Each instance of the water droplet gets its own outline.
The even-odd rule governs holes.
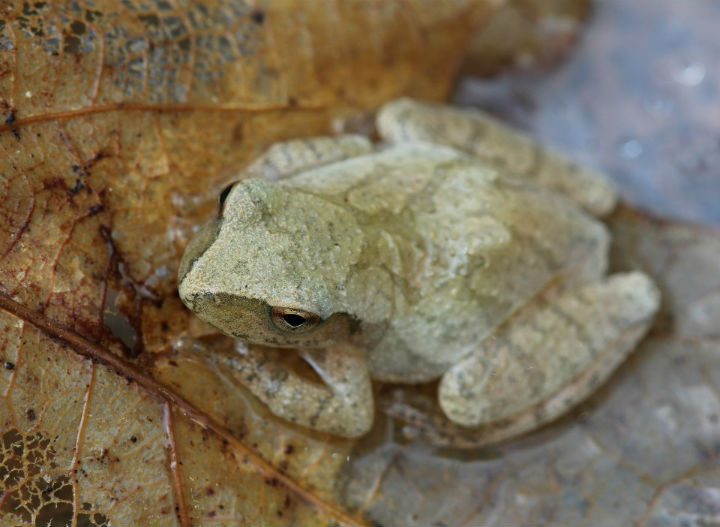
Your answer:
[[[419,434],[419,430],[415,427],[408,425],[402,426],[402,433],[405,439],[412,441],[418,438]]]
[[[629,139],[622,142],[619,147],[620,155],[627,159],[635,159],[639,157],[643,153],[644,149],[642,144],[636,139]]]
[[[652,112],[660,116],[665,117],[671,115],[674,109],[675,104],[673,101],[660,97],[651,97],[645,102],[645,106]]]
[[[704,79],[707,73],[705,65],[701,62],[694,61],[688,64],[685,64],[681,67],[673,70],[672,75],[675,81],[683,85],[691,87],[699,85]]]

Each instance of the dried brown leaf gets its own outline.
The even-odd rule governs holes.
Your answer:
[[[336,476],[353,444],[292,428],[274,417],[206,365],[183,353],[183,336],[197,326],[177,299],[175,274],[179,258],[193,229],[212,213],[220,189],[251,157],[276,140],[361,126],[365,114],[389,98],[404,94],[436,99],[446,96],[469,37],[496,2],[478,1],[397,3],[373,2],[228,2],[107,2],[14,2],[3,4],[0,25],[0,221],[0,515],[3,524],[206,524],[362,524],[366,520],[345,510],[336,488]]]
[[[0,302],[0,519],[11,524],[303,524],[380,522],[390,524],[696,524],[716,520],[720,406],[717,319],[720,240],[712,231],[662,223],[623,209],[612,218],[615,266],[647,268],[663,286],[665,306],[654,335],[599,394],[567,418],[530,436],[490,449],[467,451],[433,448],[385,417],[360,445],[301,430],[277,419],[198,355],[231,345],[213,336],[184,310],[175,295],[175,268],[192,228],[211,214],[218,192],[252,156],[277,139],[365,127],[367,111],[397,94],[444,98],[474,26],[497,2],[259,2],[248,8],[237,2],[196,2],[181,8],[159,0],[150,3],[14,3],[0,25],[0,150]],[[644,0],[636,2],[597,2],[593,24],[570,63],[554,75],[509,77],[490,87],[466,82],[456,99],[492,107],[611,173],[636,203],[681,217],[717,221],[718,181],[714,177],[717,102],[713,48],[717,5]],[[543,42],[543,26],[509,25],[507,42],[564,50],[568,40]],[[535,13],[532,2],[516,2],[521,14]]]

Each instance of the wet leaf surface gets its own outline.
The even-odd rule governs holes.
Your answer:
[[[720,186],[718,182],[720,123],[718,92],[720,84],[719,49],[715,20],[720,16],[720,5],[713,2],[678,2],[645,0],[629,3],[612,0],[593,3],[588,27],[581,34],[566,63],[552,73],[527,71],[487,81],[468,79],[461,83],[455,97],[455,102],[480,106],[532,131],[546,142],[562,147],[583,163],[602,169],[620,185],[625,200],[658,216],[716,225],[720,223]]]
[[[346,498],[381,524],[426,525],[708,525],[720,521],[717,496],[720,437],[719,353],[720,235],[716,229],[657,220],[623,206],[608,219],[614,238],[611,259],[615,270],[642,268],[654,276],[663,290],[663,309],[650,336],[613,378],[592,398],[560,421],[519,439],[499,445],[472,449],[433,445],[440,437],[435,430],[421,430],[390,420],[360,444],[349,470]],[[492,80],[464,79],[454,97],[457,102],[481,107],[498,114],[609,174],[618,184],[626,199],[659,215],[716,224],[720,207],[716,157],[718,94],[713,64],[717,61],[718,38],[710,21],[718,14],[715,3],[631,2],[595,2],[590,24],[567,63],[552,73],[520,72]],[[388,406],[397,399],[410,401],[423,411],[436,411],[433,385],[425,390],[384,389],[380,401]]]
[[[232,343],[218,336],[183,309],[175,293],[175,268],[190,234],[213,212],[219,192],[245,162],[275,140],[347,129],[367,130],[367,111],[398,94],[443,99],[474,26],[491,2],[404,3],[402,8],[382,4],[261,2],[249,8],[240,3],[202,2],[179,9],[159,0],[147,5],[17,3],[6,10],[0,28],[0,150],[0,351],[0,516],[5,524],[109,524],[325,524],[374,522],[384,524],[601,524],[698,525],[720,521],[717,507],[719,420],[720,237],[714,230],[667,223],[622,207],[609,221],[615,237],[612,259],[616,268],[646,268],[663,287],[664,307],[651,337],[599,393],[563,420],[523,438],[497,446],[471,450],[432,446],[421,434],[379,413],[374,431],[359,444],[309,432],[276,419],[230,380],[206,352],[233,353]],[[610,174],[631,202],[663,216],[718,223],[717,134],[717,6],[710,3],[596,1],[590,24],[565,64],[554,72],[510,74],[492,81],[463,80],[454,100],[486,107]],[[576,35],[567,25],[536,53],[541,64],[555,61]],[[525,22],[550,18],[532,1],[511,5]],[[517,42],[522,49],[544,43],[543,28]],[[581,15],[571,3],[557,1],[567,22]],[[525,63],[511,52],[487,64]],[[422,389],[400,393],[434,404]]]
[[[720,449],[720,395],[716,390],[720,368],[716,302],[720,272],[720,236],[704,229],[661,223],[622,208],[610,219],[615,238],[614,265],[617,269],[644,268],[657,279],[664,293],[664,312],[650,337],[599,392],[567,417],[524,438],[491,447],[458,449],[451,446],[433,446],[433,431],[418,430],[401,423],[389,423],[381,435],[366,439],[352,465],[346,496],[383,524],[424,525],[443,522],[458,525],[508,524],[583,525],[696,525],[718,514],[712,506]],[[432,393],[402,394],[422,409],[433,408]],[[395,394],[389,390],[384,396],[391,399]]]
[[[592,4],[589,0],[523,0],[514,2],[506,2],[471,41],[462,71],[465,75],[488,76],[496,75],[499,71],[510,69],[530,71],[546,70],[553,64],[557,64],[573,49],[573,45],[582,32]]]

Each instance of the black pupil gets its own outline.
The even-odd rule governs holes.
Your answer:
[[[298,327],[305,323],[306,319],[303,316],[295,314],[285,314],[283,317],[286,323],[293,327]]]

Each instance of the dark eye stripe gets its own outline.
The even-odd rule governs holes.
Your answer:
[[[219,209],[218,213],[222,215],[223,208],[226,200],[228,196],[234,185],[234,183],[231,183],[222,190],[219,197]]]

